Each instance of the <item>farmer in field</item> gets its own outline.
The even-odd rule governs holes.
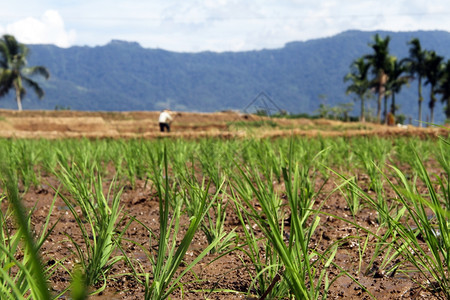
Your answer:
[[[171,115],[170,116],[170,111],[169,109],[165,109],[160,113],[159,120],[160,131],[163,132],[164,132],[166,127],[168,133],[169,131],[170,133],[170,123],[171,123],[173,119]]]

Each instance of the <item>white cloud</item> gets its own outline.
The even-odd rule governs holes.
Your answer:
[[[239,51],[282,47],[285,43],[329,36],[351,29],[368,30],[388,30],[397,31],[441,29],[450,30],[450,8],[447,0],[434,0],[431,6],[428,1],[418,0],[314,0],[255,0],[251,1],[233,0],[154,0],[150,1],[132,0],[76,0],[66,1],[44,0],[24,0],[12,2],[0,10],[0,33],[7,32],[15,35],[23,43],[52,43],[62,47],[73,45],[103,45],[114,39],[119,39],[138,42],[145,48],[159,48],[175,51]],[[48,7],[56,10],[48,10],[42,15]]]
[[[54,10],[47,10],[40,19],[38,19],[31,17],[25,18],[9,24],[8,23],[4,29],[0,28],[0,32],[11,34],[15,36],[18,41],[25,44],[54,44],[60,47],[68,47],[74,44],[76,36],[75,30],[66,31],[63,20],[58,12]]]

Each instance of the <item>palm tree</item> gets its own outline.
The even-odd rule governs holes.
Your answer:
[[[22,109],[21,101],[26,92],[25,86],[32,88],[40,99],[44,96],[44,92],[37,82],[32,80],[30,76],[39,75],[44,76],[47,80],[49,77],[49,72],[45,67],[41,66],[27,67],[27,57],[29,53],[29,49],[25,45],[20,43],[11,35],[4,35],[0,40],[0,97],[5,96],[11,89],[15,90],[18,109],[20,112]]]
[[[368,45],[373,49],[374,53],[369,55],[364,56],[371,66],[372,72],[375,76],[372,82],[378,94],[377,105],[377,121],[380,122],[381,118],[381,101],[384,96],[385,92],[385,86],[388,80],[388,75],[386,71],[389,68],[390,58],[388,46],[390,41],[390,37],[388,35],[384,40],[377,33],[374,38],[374,42]]]
[[[444,64],[442,77],[440,82],[439,87],[436,92],[442,94],[442,96],[441,101],[445,104],[445,114],[447,119],[450,119],[450,60],[446,60],[448,61]]]
[[[351,72],[347,74],[344,78],[344,82],[351,81],[351,84],[347,87],[346,94],[352,93],[356,94],[361,102],[361,106],[360,119],[361,122],[365,122],[365,100],[368,96],[370,92],[370,84],[367,78],[368,73],[370,66],[363,58],[357,58],[351,65]]]
[[[391,56],[391,65],[388,71],[388,80],[386,84],[386,90],[389,91],[392,98],[391,109],[390,107],[390,112],[395,116],[396,105],[395,100],[395,95],[400,93],[401,89],[404,85],[408,83],[411,78],[412,77],[403,75],[407,72],[406,60],[402,60],[398,61],[396,57]],[[385,107],[386,112],[388,107]]]
[[[430,112],[430,122],[434,124],[434,109],[436,101],[437,101],[436,96],[436,90],[440,81],[442,77],[443,71],[443,66],[442,62],[444,58],[441,56],[437,55],[435,51],[427,51],[426,55],[425,64],[426,84],[430,84],[430,100],[429,104]]]
[[[408,70],[412,77],[417,76],[418,82],[418,115],[419,127],[422,127],[422,104],[423,100],[422,91],[422,78],[425,77],[425,61],[426,51],[421,49],[421,45],[419,39],[414,38],[407,44],[411,45],[409,52],[409,58],[406,59],[408,63]]]

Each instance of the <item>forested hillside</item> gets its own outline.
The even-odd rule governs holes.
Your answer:
[[[353,60],[373,50],[368,46],[376,32],[348,31],[332,37],[301,42],[292,42],[279,49],[239,52],[223,52],[178,53],[157,49],[146,49],[136,43],[113,41],[104,46],[60,48],[52,45],[29,45],[31,52],[29,65],[42,65],[47,67],[51,74],[50,80],[41,83],[46,95],[42,101],[35,99],[31,92],[24,98],[23,109],[44,109],[69,108],[73,110],[106,111],[155,110],[167,107],[176,110],[205,112],[243,109],[262,91],[266,92],[277,105],[291,113],[303,113],[314,114],[321,103],[333,106],[339,103],[351,102],[354,96],[345,94],[346,86],[342,79],[349,71],[349,67]],[[408,56],[408,41],[415,37],[419,39],[424,49],[434,50],[446,59],[450,59],[450,33],[441,31],[402,32],[378,32],[382,37],[391,36],[390,53],[401,58]],[[412,82],[409,87],[404,87],[397,99],[400,108],[399,113],[417,119],[417,82]],[[16,109],[13,94],[0,99],[0,107]],[[436,121],[443,122],[444,116],[441,103],[435,109]],[[424,89],[424,120],[428,112],[428,91]],[[374,110],[375,100],[368,103]],[[355,102],[355,115],[359,108]]]

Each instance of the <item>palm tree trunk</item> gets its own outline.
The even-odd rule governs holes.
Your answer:
[[[419,127],[422,127],[422,104],[423,100],[422,93],[422,81],[420,76],[419,75],[418,82],[418,94],[419,98],[418,103],[418,115]]]
[[[384,113],[383,111],[384,117],[384,123],[386,126],[388,122],[387,109],[388,97],[386,94],[384,97]]]
[[[18,107],[18,111],[22,111],[21,95],[20,90],[21,89],[16,88],[16,99]]]
[[[377,122],[380,123],[381,123],[381,99],[385,96],[386,88],[385,90],[385,85],[388,79],[388,77],[385,73],[384,70],[381,70],[379,74],[378,93],[377,113]]]
[[[395,117],[395,109],[396,111],[395,102],[395,93],[392,93],[392,99],[391,108],[391,112]]]
[[[450,98],[447,98],[446,101],[446,106],[445,111],[446,119],[450,120]]]
[[[382,92],[379,92],[378,96],[377,107],[377,122],[380,123],[381,123],[381,106]]]
[[[364,97],[361,97],[361,107],[360,122],[364,123],[365,121],[365,108]]]
[[[419,99],[418,106],[418,115],[419,113],[418,119],[419,123],[419,127],[422,127],[422,102],[424,101]]]
[[[431,87],[430,104],[429,103],[430,113],[430,123],[433,124],[434,122],[434,110],[436,99],[434,93],[434,89],[435,88]]]

